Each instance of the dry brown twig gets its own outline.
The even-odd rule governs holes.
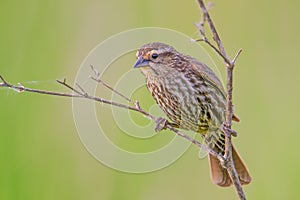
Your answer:
[[[240,199],[246,199],[243,189],[240,182],[232,160],[232,150],[231,135],[235,132],[231,130],[231,122],[233,114],[232,95],[232,84],[233,74],[232,74],[234,67],[236,61],[242,50],[239,50],[235,57],[231,61],[228,56],[223,45],[205,5],[203,0],[198,0],[198,2],[203,14],[203,18],[201,22],[195,25],[203,38],[195,41],[202,41],[209,45],[225,62],[227,71],[227,86],[226,84],[227,92],[226,117],[225,125],[222,130],[226,136],[225,139],[225,155],[223,156],[217,153],[210,148],[189,136],[183,133],[169,123],[166,123],[165,127],[180,136],[186,139],[200,148],[204,149],[213,156],[217,157],[227,170],[233,182],[238,195]],[[91,65],[94,76],[89,77],[92,80],[104,86],[121,97],[133,106],[127,105],[91,95],[86,92],[83,87],[76,83],[77,89],[68,84],[65,78],[63,81],[57,80],[57,82],[72,91],[74,93],[65,93],[41,90],[25,87],[21,84],[15,85],[8,83],[0,74],[0,87],[9,88],[19,92],[29,92],[41,94],[77,98],[83,98],[126,109],[138,112],[155,122],[161,118],[152,115],[141,108],[138,101],[133,101],[101,80],[99,72]],[[208,39],[204,28],[205,22],[209,25],[213,38],[217,45],[217,47],[212,44]]]
[[[8,83],[0,74],[0,87],[9,88],[14,90],[18,92],[29,92],[48,95],[57,96],[77,98],[83,98],[110,105],[138,112],[142,114],[151,120],[155,122],[162,117],[156,117],[152,115],[140,107],[139,102],[130,100],[130,99],[114,89],[98,77],[92,77],[91,75],[91,80],[102,84],[110,90],[123,98],[134,106],[131,106],[106,99],[91,95],[85,91],[83,87],[76,83],[77,89],[68,84],[64,78],[62,81],[58,80],[56,81],[60,84],[72,91],[74,93],[65,93],[49,91],[41,90],[25,87],[19,84],[15,85]],[[186,139],[192,143],[205,150],[209,153],[222,160],[224,158],[208,147],[202,144],[198,141],[180,131],[167,123],[165,127],[170,130],[177,134],[177,135]],[[95,71],[94,67],[92,71]]]
[[[203,38],[199,40],[207,43],[211,47],[221,56],[224,61],[226,66],[227,82],[226,87],[227,91],[226,106],[226,121],[222,130],[225,135],[225,151],[224,160],[225,158],[224,166],[227,170],[229,174],[234,185],[236,191],[238,195],[239,199],[246,199],[246,197],[241,184],[233,162],[232,157],[232,147],[231,136],[234,131],[231,130],[233,111],[232,95],[233,87],[233,71],[237,57],[241,54],[242,50],[240,49],[237,53],[235,57],[231,60],[230,59],[226,52],[223,44],[216,29],[214,24],[204,3],[203,0],[198,0],[198,3],[203,13],[203,17],[202,21],[198,24],[196,26]],[[207,39],[204,27],[205,22],[207,22],[211,31],[214,40],[218,47],[216,47]]]

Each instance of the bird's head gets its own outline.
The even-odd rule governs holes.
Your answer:
[[[177,51],[172,47],[166,44],[155,42],[156,43],[152,43],[146,44],[139,48],[136,54],[137,61],[136,62],[134,66],[134,68],[141,68],[142,71],[153,69],[154,70],[159,67],[164,67],[168,66],[168,65],[177,53]]]

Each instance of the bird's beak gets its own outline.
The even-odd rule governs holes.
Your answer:
[[[149,64],[149,60],[144,59],[142,56],[139,56],[134,66],[134,68],[138,68],[144,66],[148,66]]]

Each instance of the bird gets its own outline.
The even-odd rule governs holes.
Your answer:
[[[226,108],[226,93],[220,80],[209,67],[191,56],[182,54],[170,45],[158,42],[154,42],[145,44],[138,49],[136,55],[137,60],[133,68],[139,68],[146,80],[146,86],[156,102],[170,120],[173,126],[180,129],[193,131],[201,134],[208,146],[219,154],[224,155],[225,151],[225,136],[221,129],[222,124],[225,122]],[[227,187],[232,185],[231,179],[227,171],[216,157],[209,154],[210,175],[213,183],[222,187]],[[242,186],[251,183],[251,177],[246,166],[233,145],[232,148],[232,158]],[[233,114],[233,120],[239,121],[237,116]]]

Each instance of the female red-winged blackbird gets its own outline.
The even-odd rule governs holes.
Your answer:
[[[157,42],[144,45],[138,50],[136,56],[138,60],[134,66],[135,68],[139,68],[146,78],[146,85],[157,103],[176,127],[183,129],[190,130],[200,133],[204,138],[211,148],[213,148],[216,152],[224,154],[224,144],[225,139],[224,135],[220,130],[222,124],[225,120],[225,112],[226,98],[224,89],[221,82],[210,68],[196,59],[178,52],[171,46]],[[222,167],[218,159],[210,155],[209,157],[212,181],[216,184],[223,187],[230,186],[232,183],[227,170]],[[251,178],[245,165],[233,147],[233,161],[242,184],[247,184],[251,182]]]

